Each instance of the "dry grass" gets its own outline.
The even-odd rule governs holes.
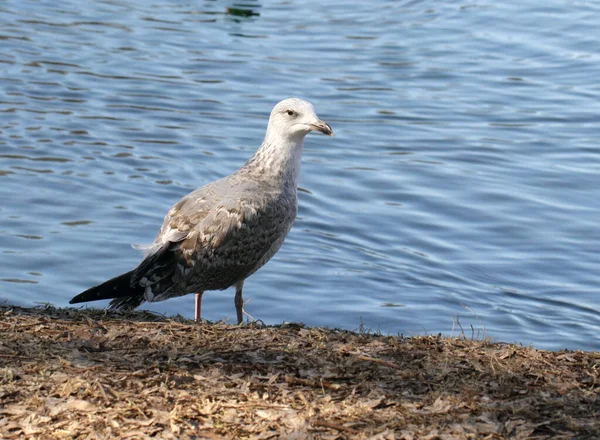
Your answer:
[[[569,438],[600,438],[600,354],[568,351],[550,352],[510,345],[430,336],[408,338],[371,335],[291,325],[263,328],[208,324],[197,325],[189,321],[168,319],[146,313],[106,314],[102,311],[46,308],[30,309],[0,306],[0,438],[74,438],[83,439],[128,438],[207,438],[364,439]]]

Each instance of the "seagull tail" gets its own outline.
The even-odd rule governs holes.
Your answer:
[[[145,300],[143,293],[137,295],[121,297],[113,299],[110,303],[108,307],[109,309],[114,310],[131,311],[135,309],[141,305]]]
[[[131,281],[133,271],[128,272],[113,278],[99,285],[93,287],[72,298],[69,303],[73,304],[85,302],[125,297],[140,297],[143,302],[144,295],[143,297],[144,290],[142,286],[132,286]]]

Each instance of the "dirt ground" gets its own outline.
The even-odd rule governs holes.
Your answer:
[[[553,352],[506,344],[436,336],[411,337],[389,336],[316,328],[293,324],[262,328],[256,325],[237,326],[194,322],[141,312],[122,314],[93,310],[57,309],[50,307],[27,309],[0,305],[0,438],[71,439],[164,439],[452,439],[595,439],[600,438],[600,353],[567,351]]]

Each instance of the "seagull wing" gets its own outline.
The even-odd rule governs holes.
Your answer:
[[[191,193],[175,205],[168,213],[159,232],[146,257],[134,271],[133,282],[145,286],[147,299],[157,301],[199,290],[214,290],[223,289],[248,276],[260,267],[280,246],[292,223],[295,215],[295,206],[283,206],[277,196],[278,192],[268,188],[261,188],[259,183],[250,181],[239,182],[217,181]],[[152,295],[148,295],[148,286]],[[263,261],[266,254],[270,255]]]
[[[217,181],[206,185],[185,196],[172,206],[165,216],[163,223],[153,243],[148,246],[140,247],[145,252],[145,257],[134,270],[131,283],[146,286],[154,285],[164,280],[171,284],[178,271],[183,272],[192,265],[179,252],[181,244],[189,239],[195,229],[210,213],[219,202],[218,192],[215,187],[223,181]]]

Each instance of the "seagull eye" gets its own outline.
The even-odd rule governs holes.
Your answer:
[[[287,114],[290,116],[294,116],[295,114],[296,113],[292,110],[287,110]]]

